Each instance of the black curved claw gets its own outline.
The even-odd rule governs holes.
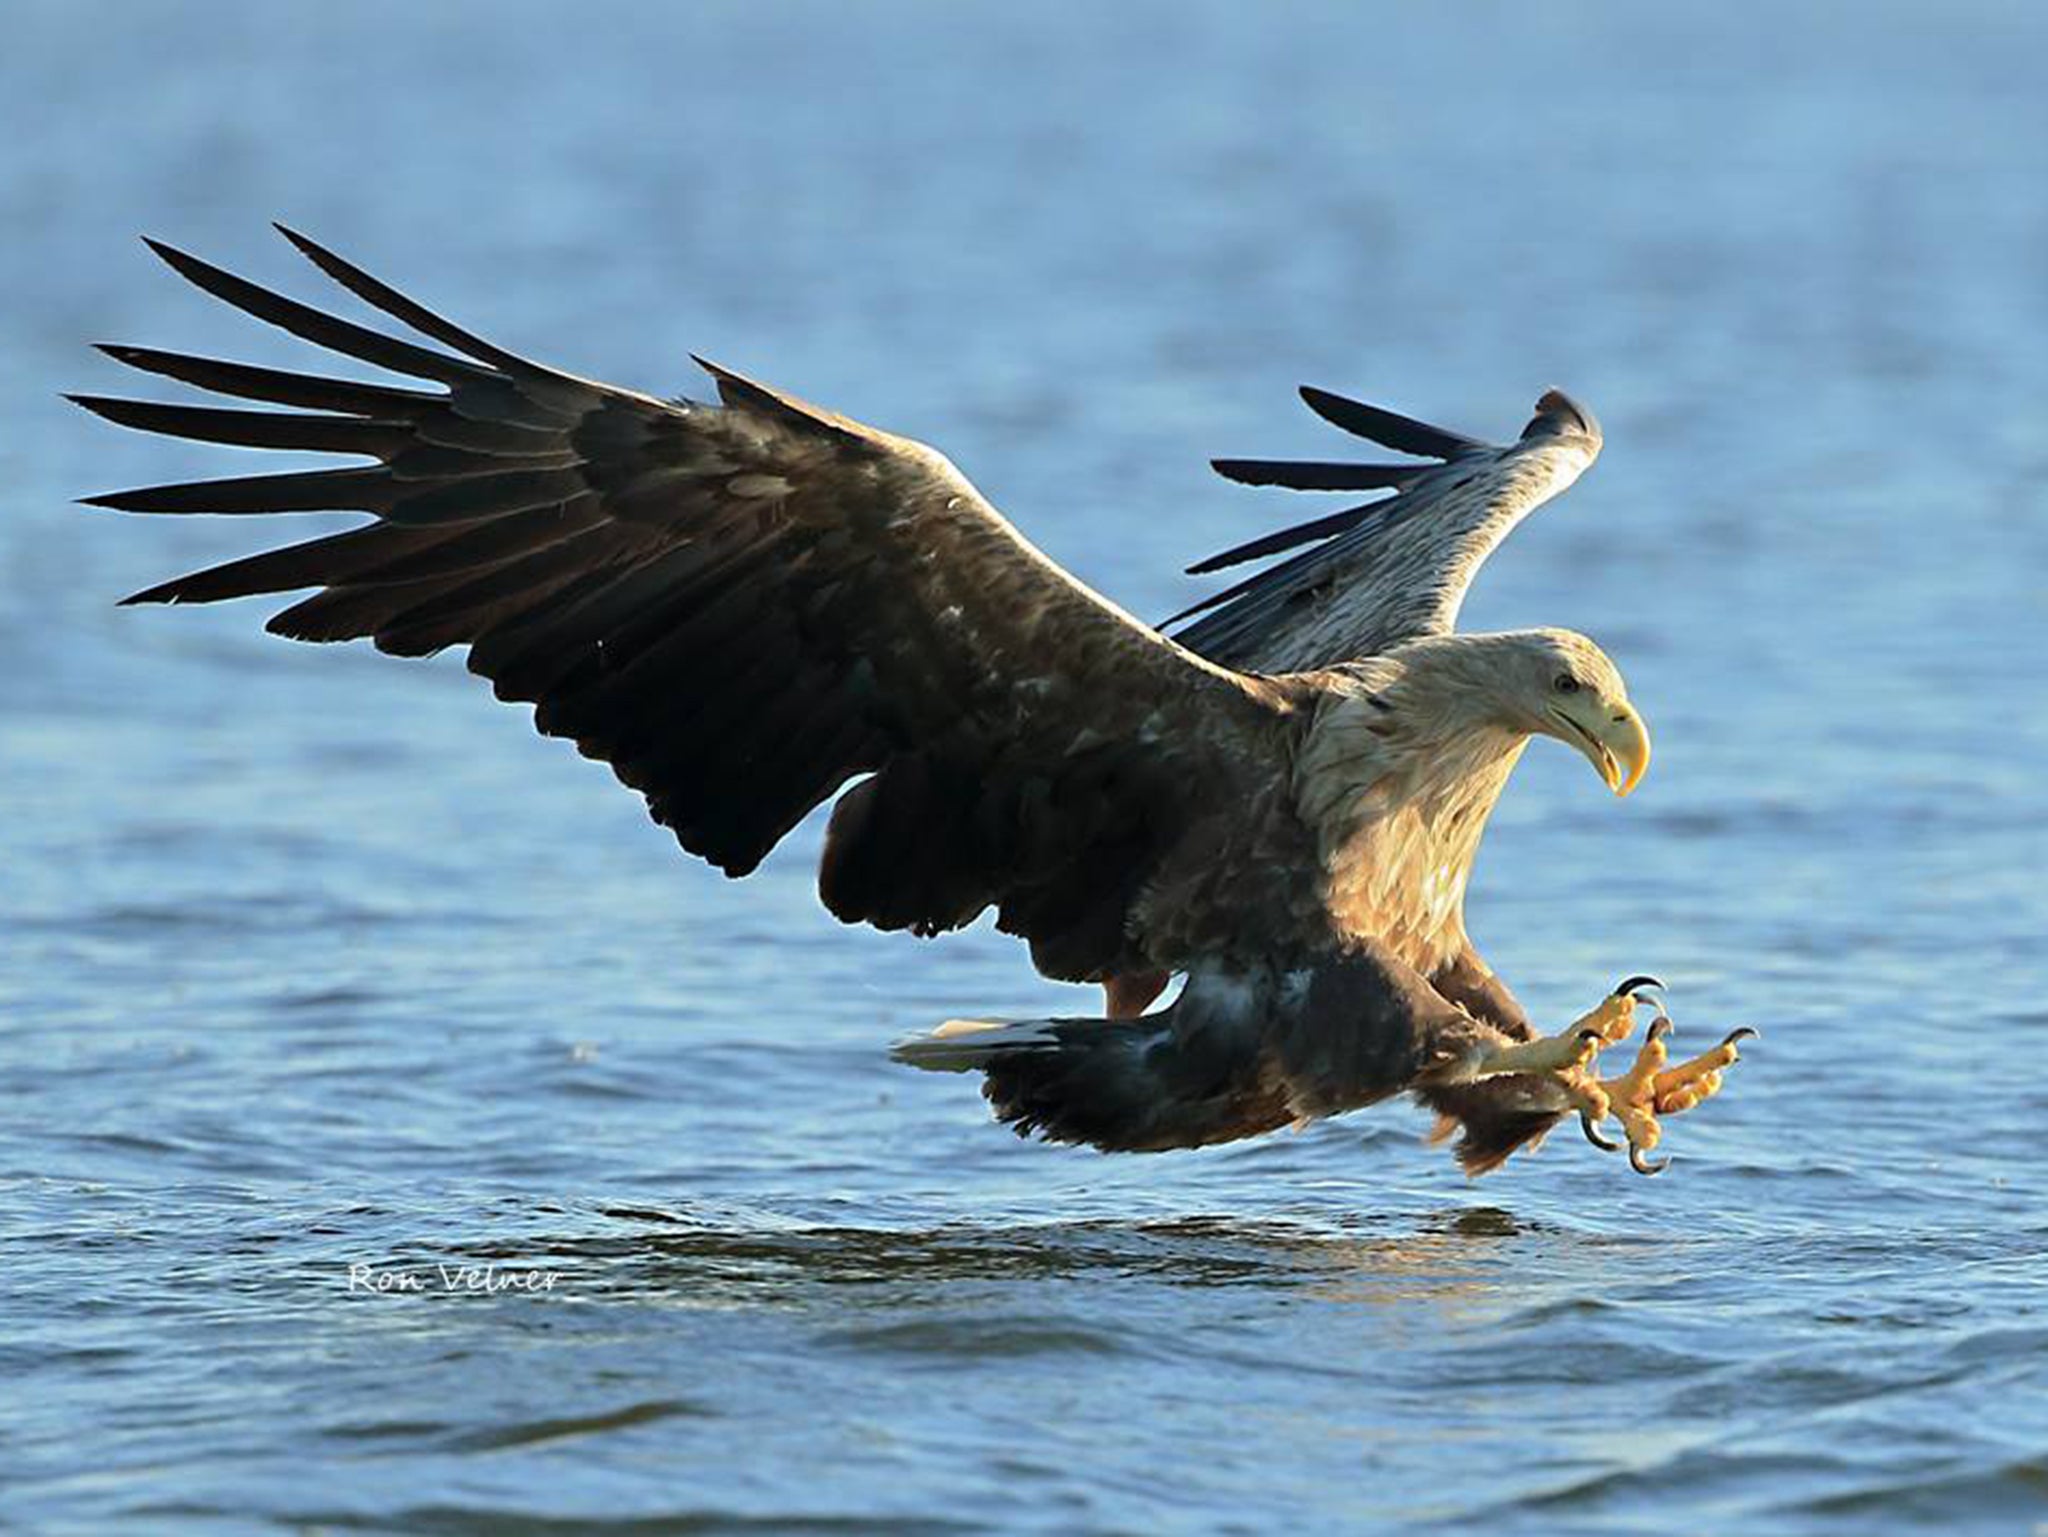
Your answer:
[[[1640,990],[1647,988],[1661,991],[1665,989],[1665,984],[1658,978],[1645,974],[1629,976],[1616,985],[1612,992],[1612,996],[1625,996],[1636,998],[1640,996]]]
[[[1723,1038],[1722,1047],[1731,1046],[1745,1039],[1760,1039],[1760,1032],[1753,1027],[1739,1027]]]
[[[1620,1151],[1620,1145],[1603,1135],[1591,1115],[1582,1111],[1580,1115],[1582,1130],[1587,1140],[1593,1145],[1603,1151],[1611,1153]]]
[[[1652,1024],[1647,1034],[1646,1043],[1660,1040],[1671,1033],[1675,1027],[1668,1017],[1661,1014]]]
[[[1671,1161],[1668,1157],[1660,1161],[1652,1162],[1645,1159],[1640,1148],[1631,1144],[1629,1151],[1629,1161],[1632,1168],[1638,1173],[1647,1177],[1656,1175],[1668,1168]]]

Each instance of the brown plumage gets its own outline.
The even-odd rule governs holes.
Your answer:
[[[836,796],[818,880],[823,903],[842,920],[936,935],[993,910],[1047,976],[1080,981],[1184,973],[1189,985],[1171,1010],[1086,1033],[1034,1026],[906,1048],[923,1065],[983,1067],[999,1112],[1023,1128],[1111,1147],[1188,1146],[1469,1078],[1489,1046],[1528,1029],[1517,1010],[1458,996],[1447,978],[1474,963],[1461,924],[1463,883],[1487,813],[1529,733],[1567,734],[1548,692],[1563,672],[1605,709],[1626,708],[1618,675],[1590,643],[1560,631],[1466,638],[1418,632],[1369,659],[1274,677],[1215,664],[1092,593],[1027,543],[940,454],[707,363],[720,403],[663,400],[529,363],[458,328],[303,237],[290,237],[327,275],[440,347],[427,347],[326,315],[162,245],[157,254],[202,290],[311,342],[437,388],[386,387],[121,346],[104,350],[133,367],[280,411],[73,397],[122,425],[206,441],[337,453],[366,462],[347,468],[155,487],[90,498],[126,512],[260,515],[341,508],[375,521],[163,583],[129,602],[200,602],[316,589],[269,620],[272,632],[314,642],[363,638],[398,656],[461,645],[501,699],[532,703],[538,728],[609,764],[683,847],[736,877],[750,871],[809,810]],[[1330,396],[1316,409],[1417,444],[1470,443]],[[1318,468],[1316,483],[1408,484]]]

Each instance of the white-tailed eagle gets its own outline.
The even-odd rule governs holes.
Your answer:
[[[360,466],[151,487],[89,499],[128,512],[254,515],[353,509],[372,522],[172,580],[128,602],[197,602],[316,589],[268,621],[274,634],[420,656],[459,644],[500,699],[534,704],[538,728],[609,764],[687,851],[744,876],[813,808],[835,797],[818,880],[823,904],[841,920],[934,936],[993,911],[1047,977],[1106,985],[1108,1019],[950,1024],[897,1050],[917,1066],[981,1071],[998,1115],[1021,1131],[1123,1151],[1225,1142],[1412,1092],[1436,1110],[1468,1171],[1485,1171],[1575,1111],[1592,1139],[1612,1114],[1645,1172],[1665,1115],[1714,1093],[1736,1041],[1667,1067],[1661,1017],[1626,1074],[1600,1078],[1594,1055],[1631,1029],[1639,978],[1554,1035],[1541,1035],[1473,948],[1461,919],[1468,875],[1489,813],[1529,739],[1551,735],[1584,754],[1613,792],[1627,795],[1648,765],[1649,739],[1618,672],[1591,640],[1565,630],[1456,634],[1458,605],[1478,565],[1523,515],[1576,480],[1601,446],[1592,416],[1552,391],[1517,443],[1496,447],[1316,390],[1303,395],[1331,423],[1419,461],[1387,465],[1218,460],[1222,473],[1253,484],[1395,493],[1229,552],[1197,570],[1313,545],[1206,603],[1175,637],[1139,621],[1071,577],[1025,540],[941,454],[705,362],[720,404],[661,399],[535,365],[469,334],[305,238],[285,232],[326,275],[436,347],[336,318],[154,242],[173,269],[215,297],[324,348],[415,381],[405,386],[283,371],[123,345],[103,349],[128,366],[281,411],[74,396],[110,421],[188,439],[353,456]],[[1142,1014],[1173,976],[1186,984],[1170,1007]]]

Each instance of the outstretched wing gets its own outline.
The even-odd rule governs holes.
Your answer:
[[[1201,615],[1176,635],[1183,644],[1220,664],[1269,672],[1301,670],[1380,653],[1408,638],[1452,630],[1466,591],[1483,561],[1527,514],[1571,485],[1598,455],[1602,434],[1592,415],[1560,391],[1547,391],[1517,443],[1495,446],[1311,387],[1301,389],[1303,400],[1329,423],[1386,448],[1436,462],[1382,465],[1219,458],[1217,472],[1242,483],[1321,491],[1390,490],[1393,494],[1259,538],[1189,567],[1196,575],[1313,543],[1317,545],[1175,615],[1168,625]]]
[[[362,456],[367,466],[153,487],[89,499],[134,512],[261,514],[335,508],[373,513],[371,524],[175,579],[128,601],[195,602],[320,588],[269,620],[273,633],[316,642],[364,637],[400,656],[461,644],[501,699],[535,703],[538,727],[609,763],[683,846],[736,876],[750,871],[803,816],[858,775],[873,774],[836,806],[820,881],[825,903],[843,919],[931,933],[965,924],[993,903],[1050,974],[1083,978],[1130,966],[1127,909],[1138,887],[1189,829],[1242,803],[1275,775],[1269,739],[1289,712],[1284,689],[1207,664],[1100,598],[1027,543],[942,456],[709,365],[723,407],[657,398],[574,377],[518,358],[456,327],[289,230],[308,258],[367,303],[451,351],[428,348],[327,315],[164,246],[153,247],[176,271],[219,299],[331,350],[441,387],[425,389],[359,383],[129,347],[104,349],[121,362],[226,395],[295,408],[282,412],[73,397],[122,425],[201,440]]]

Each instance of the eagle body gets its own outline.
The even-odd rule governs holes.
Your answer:
[[[822,903],[842,920],[936,936],[993,911],[1046,976],[1075,982],[1184,976],[1177,1000],[1150,1016],[946,1030],[902,1049],[917,1065],[979,1070],[999,1115],[1022,1130],[1124,1150],[1225,1141],[1412,1091],[1464,1127],[1466,1167],[1488,1168],[1553,1124],[1562,1105],[1535,1079],[1478,1075],[1485,1054],[1533,1031],[1465,934],[1463,902],[1487,817],[1533,734],[1571,742],[1624,794],[1647,762],[1648,739],[1611,661],[1570,631],[1458,635],[1453,622],[1470,577],[1514,524],[1593,461],[1600,431],[1581,407],[1552,391],[1518,442],[1502,449],[1314,390],[1307,401],[1336,425],[1432,463],[1353,465],[1218,461],[1234,478],[1307,489],[1383,489],[1393,496],[1256,541],[1209,564],[1314,545],[1212,599],[1178,635],[1150,626],[1081,584],[1028,542],[942,454],[706,362],[718,401],[666,400],[541,366],[476,337],[307,239],[289,237],[329,278],[434,346],[332,316],[163,245],[157,254],[213,296],[332,352],[410,380],[403,385],[264,368],[137,347],[104,348],[122,364],[257,407],[72,397],[115,423],[203,441],[340,454],[353,466],[135,489],[89,500],[153,515],[358,510],[369,522],[162,583],[129,602],[199,602],[312,590],[270,618],[271,631],[301,641],[365,640],[400,657],[460,646],[500,700],[531,704],[538,729],[609,765],[685,851],[745,876],[816,806],[833,801],[818,877]]]

